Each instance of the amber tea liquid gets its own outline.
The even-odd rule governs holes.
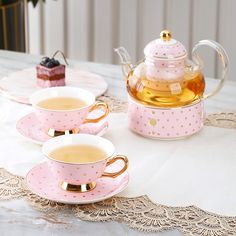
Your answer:
[[[54,97],[56,98],[51,98],[40,101],[37,105],[42,108],[46,109],[59,110],[69,110],[78,109],[86,106],[87,104],[83,101],[77,98],[69,97]]]
[[[155,80],[145,77],[135,78],[132,72],[128,75],[127,85],[127,89],[130,95],[134,98],[140,102],[144,104],[149,105],[160,107],[168,107],[166,108],[174,107],[178,107],[188,105],[197,100],[201,98],[205,88],[205,82],[203,74],[199,72],[197,73],[185,74],[183,78],[179,78],[178,80],[161,80],[155,79]],[[135,86],[132,86],[132,81],[136,80]]]
[[[96,162],[105,159],[107,156],[106,152],[100,148],[90,145],[69,145],[67,146],[63,146],[56,149],[52,151],[52,152],[48,155],[55,160],[68,163],[81,163]]]

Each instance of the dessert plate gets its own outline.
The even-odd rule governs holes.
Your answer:
[[[26,182],[29,189],[35,194],[46,199],[62,203],[73,204],[85,204],[92,203],[104,200],[113,196],[119,193],[124,190],[127,185],[129,181],[129,176],[127,171],[115,178],[111,178],[105,177],[100,178],[96,181],[97,185],[93,190],[83,193],[78,193],[70,191],[66,191],[61,188],[50,171],[47,161],[36,166],[29,171],[26,177]],[[112,172],[120,170],[120,165],[117,163],[115,163],[110,166],[106,168],[106,171]]]
[[[15,101],[22,103],[29,104],[29,96],[36,91],[43,88],[38,87],[36,83],[36,68],[30,68],[19,71],[15,72],[6,77],[2,78],[0,81],[0,92],[5,96]],[[79,87],[90,91],[97,97],[103,94],[107,89],[107,84],[105,80],[101,76],[85,71],[77,70],[79,69],[66,68],[66,85],[70,86]]]
[[[25,138],[31,141],[32,142],[42,145],[43,143],[51,138],[45,131],[38,120],[34,112],[32,112],[23,117],[17,122],[16,127],[17,130],[19,134],[20,134]],[[84,124],[79,127],[80,132],[78,133],[83,133],[101,136],[105,133],[108,127],[108,123],[107,119],[104,119],[97,123],[90,123]],[[97,111],[90,115],[89,118],[94,117],[96,117],[99,112]]]

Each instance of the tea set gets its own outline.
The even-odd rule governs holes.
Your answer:
[[[27,185],[32,192],[44,198],[54,201],[72,204],[82,204],[100,201],[115,195],[126,188],[129,181],[127,157],[120,155],[114,156],[115,146],[108,140],[101,137],[108,127],[107,117],[110,110],[105,102],[96,102],[95,96],[89,91],[77,87],[63,86],[57,87],[43,88],[33,93],[29,99],[34,111],[20,119],[17,123],[16,128],[21,135],[33,142],[42,144],[42,152],[47,161],[37,165],[28,172],[26,179]],[[137,65],[133,65],[127,51],[122,47],[115,50],[120,56],[128,94],[128,126],[131,131],[145,138],[167,140],[186,138],[197,133],[203,128],[204,120],[204,100],[219,92],[227,78],[228,66],[228,56],[221,45],[211,40],[202,40],[195,45],[192,51],[192,60],[187,59],[187,49],[178,41],[173,39],[170,31],[165,30],[160,33],[160,38],[148,43],[144,50],[145,58]],[[222,66],[222,75],[217,86],[211,93],[205,94],[205,79],[202,72],[203,64],[197,51],[201,46],[207,46],[213,48],[219,56]],[[105,152],[105,156],[99,160],[82,162],[78,161],[71,163],[66,158],[62,160],[55,159],[51,154],[53,150],[67,146],[75,146],[77,145],[88,145],[99,148]],[[84,106],[71,109],[62,109],[44,108],[39,105],[41,101],[50,99],[66,97],[75,98],[85,102]]]

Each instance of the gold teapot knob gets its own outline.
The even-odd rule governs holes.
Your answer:
[[[170,31],[166,30],[163,30],[162,32],[161,30],[160,37],[163,41],[167,41],[171,40],[172,36]]]

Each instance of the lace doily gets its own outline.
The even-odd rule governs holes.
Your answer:
[[[64,210],[68,210],[77,217],[82,220],[96,222],[113,221],[122,222],[126,224],[131,228],[141,231],[148,232],[159,232],[173,229],[177,229],[185,235],[190,235],[195,236],[199,235],[210,236],[225,236],[236,235],[236,217],[226,217],[204,211],[194,206],[182,207],[171,207],[154,203],[146,196],[141,196],[133,198],[115,197],[96,203],[84,205],[68,205],[58,203],[44,199],[30,192],[25,185],[23,177],[16,176],[1,168],[0,171],[0,200],[8,200],[18,198],[22,198],[28,201],[33,208],[47,213],[48,217],[43,218],[51,223],[51,214],[60,213]],[[54,216],[53,220],[56,220]]]
[[[119,113],[122,112],[126,112],[127,108],[127,102],[125,101],[120,100],[113,96],[108,94],[105,94],[101,96],[96,99],[107,103],[111,112]]]
[[[236,129],[236,113],[230,112],[232,113],[224,113],[223,112],[219,113],[210,114],[206,117],[205,121],[205,125],[210,126],[225,128]]]
[[[70,205],[58,203],[42,198],[34,194],[27,189],[24,178],[10,173],[4,169],[0,167],[0,200],[7,200],[19,198],[25,199],[33,208],[49,214],[44,220],[55,221],[55,218],[50,217],[50,214],[60,213],[65,210],[69,211],[75,216],[82,220],[91,221],[113,221],[122,222],[126,224],[130,227],[137,230],[147,232],[157,232],[174,229],[178,230],[187,236],[195,236],[199,235],[210,236],[225,236],[236,235],[236,217],[230,217],[222,216],[204,211],[194,206],[182,207],[171,207],[154,203],[146,196],[141,196],[133,198],[117,197],[113,197],[107,200],[97,203],[85,205]],[[236,113],[215,113],[207,116],[205,120],[205,125],[218,127],[236,129]],[[108,103],[112,112],[122,112],[126,111],[127,103],[122,101],[117,100],[117,98],[107,95],[103,95],[98,99]]]

